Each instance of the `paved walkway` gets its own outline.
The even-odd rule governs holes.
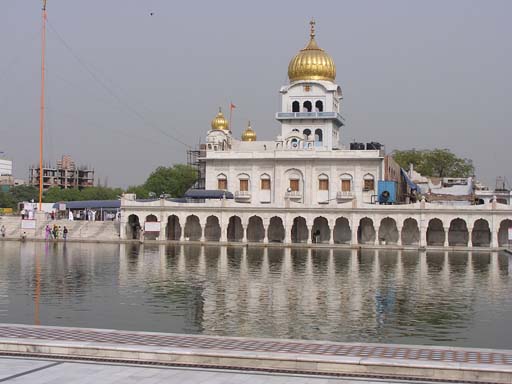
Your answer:
[[[142,367],[117,364],[81,363],[33,359],[7,358],[0,358],[0,383],[55,384],[71,383],[80,384],[92,383],[113,384],[161,384],[165,383],[174,384],[202,383],[215,384],[282,384],[286,383],[301,384],[364,384],[405,383],[408,381],[394,381],[369,380],[358,378],[340,378],[285,374],[249,372],[238,372],[222,370],[182,368]]]
[[[451,380],[455,382],[481,382],[512,383],[512,351],[445,347],[320,342],[313,341],[235,338],[195,335],[187,335],[75,328],[26,326],[5,324],[0,326],[0,355],[64,359],[68,358],[102,362],[108,361],[122,363],[134,362],[151,364],[191,366],[232,369],[250,369],[262,372],[271,372],[334,375],[349,375],[383,379],[414,378],[422,380]]]

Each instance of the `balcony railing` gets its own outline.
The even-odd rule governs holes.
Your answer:
[[[298,200],[302,199],[302,192],[300,191],[287,191],[285,195],[285,197],[291,200]]]
[[[353,199],[353,192],[351,191],[338,191],[336,197],[338,201],[344,201]]]
[[[235,191],[234,197],[236,201],[247,201],[251,199],[251,192],[249,191]]]
[[[334,119],[338,121],[342,126],[344,123],[344,119],[339,113],[335,112],[279,112],[275,115],[277,120],[298,119]]]

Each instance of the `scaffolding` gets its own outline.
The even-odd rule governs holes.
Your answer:
[[[205,189],[206,164],[205,160],[206,152],[206,144],[200,144],[198,149],[191,149],[187,150],[187,164],[195,169],[197,173],[197,180],[193,187],[195,189]]]

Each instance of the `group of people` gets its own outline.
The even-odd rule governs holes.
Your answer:
[[[52,228],[49,224],[47,224],[45,230],[45,238],[46,240],[50,240],[62,238],[65,240],[67,239],[68,231],[67,227],[65,225],[61,230],[61,226],[57,226],[55,223]]]

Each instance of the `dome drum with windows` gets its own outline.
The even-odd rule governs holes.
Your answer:
[[[319,80],[334,81],[336,76],[336,68],[333,59],[322,49],[318,46],[315,40],[315,20],[310,22],[311,27],[310,36],[310,40],[306,46],[290,61],[288,68],[288,76],[290,81],[292,82],[304,80]]]

